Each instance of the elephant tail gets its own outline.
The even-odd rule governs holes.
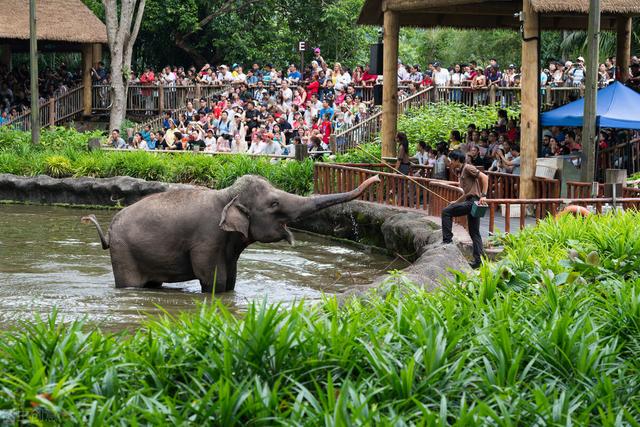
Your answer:
[[[106,250],[110,247],[108,235],[106,238],[105,236],[101,228],[101,227],[96,218],[95,215],[92,214],[81,218],[81,222],[85,224],[93,223],[95,226],[98,232],[102,247],[102,248]]]

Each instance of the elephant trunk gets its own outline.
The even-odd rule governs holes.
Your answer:
[[[295,219],[309,215],[319,210],[338,204],[353,200],[361,196],[367,188],[375,183],[380,182],[380,177],[376,175],[364,181],[355,189],[351,191],[343,193],[323,195],[304,198],[299,207],[296,217]]]

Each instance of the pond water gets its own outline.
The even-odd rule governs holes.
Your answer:
[[[109,251],[102,250],[94,227],[80,223],[80,217],[94,212],[105,231],[115,211],[91,211],[72,208],[20,205],[0,205],[0,329],[18,325],[20,321],[32,319],[38,314],[46,318],[56,307],[60,317],[67,321],[85,317],[92,323],[107,329],[118,329],[136,325],[150,314],[160,313],[160,307],[173,314],[198,308],[196,303],[212,296],[200,294],[200,284],[196,281],[166,285],[160,290],[141,289],[114,289]],[[239,261],[236,291],[216,295],[232,310],[242,310],[251,300],[267,298],[271,302],[289,303],[295,300],[318,300],[324,293],[331,294],[340,293],[351,287],[370,283],[373,278],[391,269],[404,268],[405,264],[381,255],[369,253],[325,239],[297,232],[294,247],[285,242],[270,244],[254,244],[244,251]]]

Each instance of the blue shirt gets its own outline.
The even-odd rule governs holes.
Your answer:
[[[147,144],[151,141],[150,132],[150,131],[143,130],[140,132],[143,138],[147,143]]]
[[[288,74],[288,78],[291,79],[295,79],[300,80],[301,78],[301,76],[300,72],[296,71],[295,72],[291,72]]]
[[[329,119],[332,120],[334,115],[334,109],[331,107],[327,107],[329,108],[322,108],[319,112],[319,118],[323,120],[325,115],[325,114],[329,114]]]
[[[151,140],[151,138],[148,142],[147,140],[147,146],[149,150],[154,150],[156,149],[157,141],[156,139]]]

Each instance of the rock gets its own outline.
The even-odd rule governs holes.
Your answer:
[[[392,256],[399,255],[414,263],[402,271],[406,279],[429,290],[437,288],[445,281],[455,277],[449,270],[470,271],[469,263],[456,244],[442,245],[441,226],[419,211],[412,211],[361,201],[353,201],[341,205],[330,207],[292,225],[293,227],[312,232],[350,240],[384,249]],[[362,293],[374,287],[378,287],[390,277],[386,274],[376,279],[373,284],[349,291],[344,297]]]
[[[125,177],[103,178],[66,178],[58,179],[43,175],[32,177],[25,177],[8,174],[0,174],[0,200],[4,200],[45,204],[64,204],[87,205],[120,206],[130,205],[148,195],[179,188],[193,188],[193,186],[180,184],[169,184],[157,182],[150,182],[140,179]]]

